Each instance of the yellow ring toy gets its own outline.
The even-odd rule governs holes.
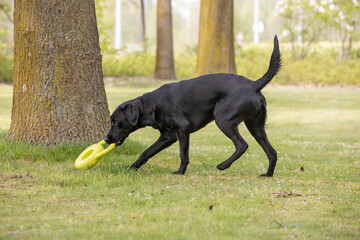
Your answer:
[[[114,149],[116,145],[115,143],[110,144],[108,148],[104,149],[102,145],[106,143],[103,139],[102,141],[96,144],[94,144],[85,149],[78,157],[75,162],[75,167],[78,169],[89,169],[96,165],[98,163],[102,156],[106,154]]]

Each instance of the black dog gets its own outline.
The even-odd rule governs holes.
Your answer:
[[[244,121],[249,131],[261,146],[269,159],[269,165],[267,173],[260,175],[269,177],[273,176],[278,154],[268,141],[265,130],[266,110],[266,101],[260,90],[266,86],[279,71],[281,66],[281,59],[278,40],[275,35],[274,42],[274,47],[267,72],[258,81],[252,81],[242,76],[231,74],[209,74],[192,79],[164,85],[157,89],[140,97],[126,102],[117,107],[111,117],[111,128],[105,139],[108,144],[115,143],[120,146],[129,134],[142,127],[149,126],[159,130],[161,134],[158,140],[141,154],[139,158],[129,167],[133,169],[138,169],[157,153],[179,140],[181,164],[178,170],[173,174],[185,174],[189,162],[189,135],[205,126],[210,122],[214,120],[222,132],[233,141],[236,149],[231,157],[217,166],[220,171],[226,169],[247,150],[248,145],[238,132],[238,124]]]

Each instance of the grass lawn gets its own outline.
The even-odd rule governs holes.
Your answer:
[[[268,101],[267,132],[271,143],[278,152],[278,163],[273,178],[258,178],[258,174],[265,173],[268,163],[264,152],[247,131],[242,123],[239,127],[240,132],[249,145],[248,151],[226,171],[217,171],[216,165],[231,155],[234,150],[232,143],[218,129],[214,123],[191,135],[190,162],[186,175],[176,177],[170,173],[177,169],[180,163],[177,144],[155,156],[137,172],[124,170],[124,166],[132,163],[146,147],[156,140],[159,134],[149,127],[133,133],[123,145],[107,155],[91,170],[78,170],[74,168],[74,161],[87,144],[66,144],[51,148],[11,142],[5,138],[10,122],[12,88],[8,85],[0,85],[0,239],[293,239],[360,239],[360,90],[348,88],[316,88],[310,89],[293,87],[267,86],[263,92]],[[119,104],[154,88],[145,85],[140,87],[107,88],[111,112]]]

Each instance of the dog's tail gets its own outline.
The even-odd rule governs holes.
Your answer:
[[[258,92],[265,87],[280,70],[281,66],[281,56],[279,48],[279,44],[277,36],[275,34],[274,41],[274,46],[270,61],[269,67],[266,73],[259,79],[254,83],[256,92]]]

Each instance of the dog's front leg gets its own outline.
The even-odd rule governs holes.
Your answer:
[[[164,149],[170,146],[177,141],[177,136],[175,132],[173,131],[169,131],[163,130],[165,131],[161,131],[161,134],[158,140],[141,154],[140,156],[129,168],[137,170],[139,168],[148,161],[148,159],[155,155]]]
[[[184,131],[180,130],[177,132],[179,140],[180,152],[181,163],[179,168],[178,171],[172,173],[175,174],[185,174],[187,167],[187,166],[189,163],[189,135],[190,135],[188,131]]]

